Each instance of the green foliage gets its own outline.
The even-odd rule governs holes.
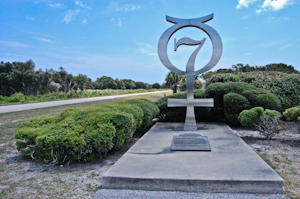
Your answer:
[[[31,119],[27,122],[22,123],[19,127],[19,128],[26,127],[39,127],[45,125],[53,124],[56,123],[56,119],[57,120],[54,116],[46,115],[41,115],[43,116],[38,116]]]
[[[259,88],[267,90],[274,94],[280,101],[283,108],[286,109],[300,104],[300,74],[293,73],[289,74],[278,72],[247,72],[249,73],[223,74],[219,74],[212,76],[208,81],[207,79],[206,84],[207,88],[211,84],[217,82],[230,82],[230,76],[239,77],[241,82],[246,82]]]
[[[271,93],[267,93],[265,94],[261,94],[257,96],[257,105],[260,106],[264,107],[266,109],[278,110],[279,111],[281,107],[281,104],[279,100],[276,96]]]
[[[246,127],[249,128],[249,127],[253,127],[255,122],[257,118],[261,116],[264,111],[265,110],[261,107],[255,107],[249,110],[244,110],[240,113],[238,118],[241,124]]]
[[[68,117],[77,113],[81,111],[80,109],[72,108],[68,108],[70,109],[65,109],[59,113],[59,115],[57,119],[58,122],[63,120]]]
[[[143,121],[144,113],[142,109],[138,106],[133,104],[129,104],[129,103],[125,105],[123,104],[119,104],[113,103],[115,104],[101,105],[104,107],[109,107],[110,109],[117,110],[122,112],[131,113],[133,115],[134,119],[134,125],[136,129],[139,129],[141,126]]]
[[[181,78],[180,75],[177,74],[173,72],[169,72],[167,75],[166,80],[165,78],[166,83],[166,87],[167,86],[173,90],[173,94],[177,93],[178,84],[179,84]]]
[[[49,126],[43,133],[43,134],[38,135],[36,139],[36,145],[41,148],[45,147],[46,148],[53,149],[57,148],[61,146],[67,148],[71,148],[75,151],[79,151],[78,150],[86,145],[84,134],[84,128],[76,123],[74,119],[71,117],[69,117],[64,120],[54,125]]]
[[[98,129],[98,126],[101,126],[103,124],[110,123],[114,126],[116,130],[116,134],[114,138],[113,139],[113,149],[118,149],[131,139],[135,129],[134,124],[134,119],[132,114],[123,112],[113,111],[113,109],[102,109],[102,107],[96,107],[93,109],[89,108],[89,109],[81,111],[73,116],[74,120],[83,127],[89,131],[93,131]]]
[[[281,114],[278,112],[274,110],[272,110],[266,109],[264,113],[259,117],[257,121],[254,125],[256,130],[258,130],[260,133],[261,134],[265,136],[265,138],[269,140],[270,139],[277,134],[279,134],[282,129],[282,128],[280,125],[280,120]]]
[[[278,110],[278,112],[281,108],[281,104],[280,101],[275,95],[264,89],[257,89],[255,90],[248,90],[243,92],[242,95],[246,97],[249,101],[251,105],[251,107],[263,107],[267,109]]]
[[[265,66],[259,66],[252,67],[254,66],[249,66],[248,64],[244,65],[240,63],[237,64],[232,66],[232,69],[218,69],[217,71],[213,72],[212,71],[202,74],[201,77],[205,80],[209,79],[210,78],[215,75],[219,74],[230,73],[235,74],[245,72],[264,71],[276,71],[290,74],[293,73],[299,74],[299,71],[295,70],[293,66],[284,64],[283,63],[275,64],[269,64]],[[233,79],[237,80],[236,78]]]
[[[235,93],[229,93],[225,95],[224,96],[224,114],[226,119],[231,123],[237,124],[239,121],[238,119],[239,113],[246,109],[250,108],[250,104],[246,98],[239,94]]]
[[[77,109],[66,109],[59,114],[58,119],[52,116],[44,116],[36,117],[27,122],[22,123],[16,131],[15,138],[18,139],[17,143],[17,149],[24,155],[47,163],[62,164],[80,162],[89,162],[100,158],[110,150],[116,150],[120,148],[131,139],[135,130],[141,126],[146,113],[148,123],[143,125],[148,125],[153,118],[158,114],[158,108],[150,101],[142,99],[123,101],[123,103],[115,103],[107,105],[100,105],[81,110]]]
[[[130,104],[138,106],[141,108],[144,114],[143,119],[143,121],[141,125],[141,128],[145,128],[151,123],[152,119],[156,117],[159,113],[159,109],[155,104],[150,101],[146,99],[131,99],[133,100],[129,100],[116,102],[118,104]]]
[[[242,94],[244,91],[249,90],[255,90],[256,88],[255,86],[248,84],[244,82],[233,82],[223,83],[217,82],[206,87],[205,94],[208,97],[214,98],[215,103],[215,107],[222,108],[223,106],[223,99],[224,95],[231,92],[234,93]]]
[[[262,107],[256,107],[249,110],[245,110],[240,113],[239,118],[240,121],[243,126],[248,127],[252,127],[256,130],[260,132],[260,134],[264,135],[266,139],[270,139],[277,134],[279,134],[282,129],[280,125],[280,119],[281,115],[278,111],[266,109],[264,112]]]
[[[4,97],[0,95],[0,105],[25,103],[36,102],[41,102],[59,100],[65,99],[84,98],[93,97],[104,96],[115,95],[126,94],[135,93],[150,92],[155,90],[151,90],[147,88],[148,89],[139,89],[129,90],[131,89],[123,90],[109,89],[94,91],[80,91],[78,92],[73,90],[68,93],[59,92],[47,93],[40,95],[35,96],[29,95],[24,95],[21,93],[14,94],[9,97],[6,96]]]
[[[178,122],[182,122],[185,120],[186,112],[186,108],[184,107],[167,107],[167,101],[169,98],[186,99],[187,95],[187,92],[182,92],[167,96],[166,96],[162,98],[155,102],[155,103],[159,108],[160,112],[158,116],[160,120],[165,121],[172,122],[170,121]],[[195,107],[195,112],[196,120],[201,121],[218,121],[219,116],[218,115],[218,110],[214,110],[210,108],[202,107]],[[197,99],[201,98],[205,98],[205,90],[201,90],[199,89],[194,91],[194,98]]]
[[[296,106],[298,107],[293,107],[285,110],[283,113],[284,118],[288,121],[295,121],[299,120],[300,114],[300,106]]]

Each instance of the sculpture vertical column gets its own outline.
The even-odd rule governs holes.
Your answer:
[[[166,30],[162,35],[159,41],[158,46],[158,54],[160,59],[164,66],[173,72],[181,75],[185,75],[186,79],[187,93],[187,99],[168,99],[168,107],[178,107],[187,106],[185,123],[184,130],[197,130],[197,126],[195,117],[195,113],[194,106],[209,107],[213,107],[213,99],[194,99],[194,84],[195,76],[199,74],[203,73],[209,70],[215,66],[220,59],[222,52],[222,42],[220,37],[218,33],[212,28],[204,23],[212,19],[213,18],[213,14],[204,17],[193,19],[182,19],[166,16],[167,21],[175,24]],[[199,45],[196,49],[192,54],[189,59],[186,66],[186,71],[180,70],[173,65],[170,61],[167,54],[167,49],[168,43],[173,34],[177,31],[181,29],[187,27],[195,27],[203,31],[208,35],[212,42],[213,49],[213,53],[211,58],[207,64],[201,69],[195,71],[194,68],[196,56],[203,45],[206,39],[199,41],[193,40],[189,38],[185,37],[178,40],[178,43],[174,38],[174,50],[176,51],[180,45]]]

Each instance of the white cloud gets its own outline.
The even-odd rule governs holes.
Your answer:
[[[122,24],[122,22],[120,18],[114,19],[116,18],[113,18],[109,21],[113,22],[116,26],[117,25],[121,26]]]
[[[276,50],[282,50],[286,48],[292,47],[293,45],[292,44],[288,44],[288,45],[283,46]]]
[[[17,47],[30,48],[33,46],[31,46],[17,42],[11,41],[6,41],[0,40],[0,44],[4,45],[2,46]]]
[[[294,4],[294,0],[264,0],[263,4],[260,7],[262,8],[255,11],[258,13],[262,13],[260,12],[270,10],[276,11],[280,10],[290,5],[293,5]]]
[[[143,43],[141,43],[134,41],[135,44],[139,46],[138,51],[140,53],[146,54],[152,56],[157,56],[157,53],[153,50],[153,46],[149,44]]]
[[[116,10],[117,11],[132,11],[137,10],[142,8],[142,6],[138,5],[129,4],[125,4],[125,5],[121,7],[117,7]]]
[[[246,55],[252,55],[254,53],[245,53],[244,55],[248,56]]]
[[[248,7],[248,5],[258,0],[240,0],[238,1],[239,3],[236,8],[239,9],[243,7],[249,8]]]
[[[86,5],[84,5],[81,1],[77,1],[75,0],[75,3],[76,5],[90,10],[91,8]]]
[[[248,14],[247,16],[243,16],[242,19],[243,20],[248,19],[249,18]]]
[[[55,3],[53,4],[47,4],[47,6],[52,7],[62,7],[65,5],[62,3]]]
[[[44,38],[37,37],[33,37],[33,38],[43,42],[50,43],[54,43],[54,42],[48,39]]]
[[[27,16],[26,19],[29,20],[30,20],[34,21],[35,17],[31,17]]]
[[[78,9],[76,10],[69,10],[64,17],[64,19],[60,22],[65,22],[67,24],[73,20],[75,19],[76,15],[79,15],[77,14],[81,11]]]
[[[270,17],[266,20],[269,22],[278,22],[282,21],[289,20],[289,17],[280,17],[276,18],[274,17]]]
[[[87,19],[84,18],[82,21],[83,24],[87,24]]]

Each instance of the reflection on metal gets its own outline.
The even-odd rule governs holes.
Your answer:
[[[184,130],[197,130],[197,128],[194,111],[194,106],[209,107],[213,107],[213,99],[194,99],[194,77],[199,74],[203,73],[211,69],[217,64],[220,59],[222,52],[222,42],[220,37],[218,33],[212,28],[204,23],[212,19],[213,18],[213,14],[207,16],[199,18],[193,19],[182,19],[166,16],[166,20],[170,22],[175,24],[166,30],[162,35],[159,41],[158,46],[158,54],[161,61],[165,67],[174,72],[180,75],[186,75],[187,99],[168,99],[168,107],[175,107],[186,106],[187,108]],[[213,50],[212,56],[208,63],[201,69],[195,71],[194,66],[196,57],[199,51],[205,42],[206,38],[200,41],[196,41],[186,37],[179,39],[177,43],[175,38],[174,41],[174,50],[176,51],[180,45],[199,45],[196,49],[192,54],[189,59],[186,66],[186,71],[183,71],[175,67],[170,61],[167,54],[167,49],[168,43],[173,34],[177,31],[186,27],[194,27],[198,28],[203,31],[208,35],[212,42]]]

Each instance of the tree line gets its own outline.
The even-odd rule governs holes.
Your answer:
[[[130,79],[114,79],[110,77],[104,76],[98,78],[94,81],[85,74],[79,74],[75,76],[70,73],[64,68],[60,67],[58,71],[52,69],[44,69],[35,70],[36,66],[32,60],[24,62],[5,62],[1,61],[0,68],[0,95],[5,96],[9,96],[15,93],[21,93],[25,95],[36,95],[43,94],[51,92],[68,92],[73,90],[98,89],[153,89],[151,88],[158,89],[162,86],[158,83],[153,84],[153,85],[138,81],[138,83]]]
[[[216,71],[212,71],[202,74],[200,77],[206,80],[213,76],[213,75],[223,73],[239,73],[244,72],[263,71],[276,71],[285,73],[289,74],[294,73],[299,74],[299,71],[295,70],[293,66],[282,63],[276,63],[270,64],[263,66],[251,66],[248,64],[244,65],[241,63],[239,63],[235,65],[232,65],[232,67],[227,69],[220,69]]]

